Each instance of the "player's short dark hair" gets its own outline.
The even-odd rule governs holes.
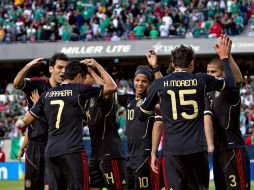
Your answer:
[[[70,60],[68,56],[66,54],[62,53],[55,53],[50,59],[49,63],[50,64],[48,65],[53,67],[56,63],[57,60],[69,61]]]
[[[83,64],[76,60],[74,60],[67,64],[66,69],[65,67],[64,79],[66,79],[73,80],[79,73],[83,77],[87,74],[88,74],[87,66],[84,64]]]
[[[224,71],[224,66],[221,61],[217,58],[215,59],[214,59],[207,64],[210,65],[217,65],[220,70],[223,71]]]
[[[135,78],[137,74],[142,74],[146,75],[146,76],[150,82],[150,83],[152,82],[154,78],[153,76],[153,72],[151,68],[146,65],[141,65],[139,66],[138,66],[136,71],[134,77]]]
[[[174,65],[174,67],[186,68],[190,65],[191,61],[195,58],[194,51],[192,47],[183,45],[179,45],[181,46],[175,48],[175,49],[171,51],[171,59]]]

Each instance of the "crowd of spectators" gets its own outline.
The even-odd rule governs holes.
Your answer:
[[[23,136],[23,135],[25,131],[25,125],[21,119],[27,109],[26,108],[27,105],[25,96],[21,91],[15,90],[10,93],[9,91],[6,91],[6,93],[0,95],[0,137],[5,138],[10,138]]]
[[[237,0],[151,0],[102,0],[100,1],[90,0],[3,0],[0,3],[0,42],[10,43],[14,41],[25,42],[54,41],[100,40],[117,41],[124,39],[130,40],[147,38],[152,39],[160,38],[179,37],[197,37],[201,36],[212,37],[217,36],[224,32],[229,35],[235,35],[240,34],[249,22],[254,23],[254,18],[251,19],[252,11],[252,0],[246,0],[241,1]],[[253,34],[249,33],[250,37]]]
[[[254,135],[254,98],[253,100],[254,94],[254,77],[253,75],[246,79],[246,84],[242,87],[241,92],[241,112],[240,116],[241,130],[243,135],[252,135],[252,132]],[[254,140],[253,143],[254,145]]]

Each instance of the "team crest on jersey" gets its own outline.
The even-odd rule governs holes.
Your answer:
[[[220,92],[219,91],[216,91],[214,95],[216,99],[218,96],[219,98]]]
[[[143,101],[143,99],[139,99],[136,103],[136,106],[139,107],[142,105]]]
[[[31,182],[28,178],[25,182],[25,186],[26,188],[30,188],[31,186]]]
[[[90,107],[94,107],[95,103],[95,102],[94,98],[91,98],[89,104]]]
[[[127,108],[131,107],[130,106],[130,102],[128,105],[127,103]]]

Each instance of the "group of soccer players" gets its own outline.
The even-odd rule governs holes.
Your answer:
[[[222,35],[219,42],[214,47],[220,59],[208,64],[208,75],[203,73],[193,74],[195,56],[191,47],[182,45],[174,49],[171,53],[174,72],[164,77],[160,74],[155,51],[148,51],[147,59],[152,69],[147,66],[138,66],[133,78],[135,95],[117,94],[117,86],[111,77],[98,62],[93,59],[86,59],[79,61],[70,61],[66,55],[61,53],[55,54],[50,61],[49,70],[51,77],[47,80],[36,78],[29,79],[25,78],[29,70],[34,66],[41,63],[43,59],[39,58],[30,62],[19,72],[14,80],[14,85],[25,92],[29,99],[29,110],[23,118],[28,127],[27,135],[20,149],[19,158],[23,155],[26,147],[25,170],[25,190],[37,189],[62,190],[101,189],[105,186],[109,189],[145,189],[156,190],[164,187],[169,190],[208,189],[209,177],[208,152],[214,152],[214,172],[216,189],[220,190],[229,189],[250,189],[249,168],[249,160],[239,128],[239,90],[242,79],[240,72],[230,53],[232,42],[226,35]],[[128,145],[128,156],[125,156],[122,143],[117,131],[118,127],[116,121],[116,104],[126,107],[126,133]],[[85,124],[89,126],[92,150],[89,165],[87,161],[82,136],[82,128]],[[157,159],[157,150],[162,134],[163,128],[163,147],[162,166]],[[36,89],[40,97],[34,98]]]

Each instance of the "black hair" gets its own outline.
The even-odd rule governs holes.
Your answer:
[[[210,65],[217,65],[220,70],[223,71],[224,71],[224,66],[222,62],[221,63],[221,59],[220,61],[217,57],[216,59],[214,59],[207,64]]]
[[[180,45],[180,46],[175,48],[175,49],[171,51],[171,59],[174,66],[174,67],[187,68],[191,63],[194,58],[195,58],[194,51],[191,46]]]
[[[76,60],[74,60],[67,64],[66,69],[65,67],[64,79],[66,79],[73,80],[79,73],[83,77],[88,73],[87,66],[84,64],[83,64]]]
[[[70,60],[68,56],[66,54],[62,53],[55,53],[50,59],[49,63],[50,64],[48,65],[53,67],[56,63],[57,60],[69,61]]]
[[[141,66],[138,66],[136,71],[134,77],[135,78],[137,74],[142,74],[146,75],[146,76],[150,82],[150,84],[153,80],[154,79],[152,69],[147,66],[143,65],[139,65]]]

